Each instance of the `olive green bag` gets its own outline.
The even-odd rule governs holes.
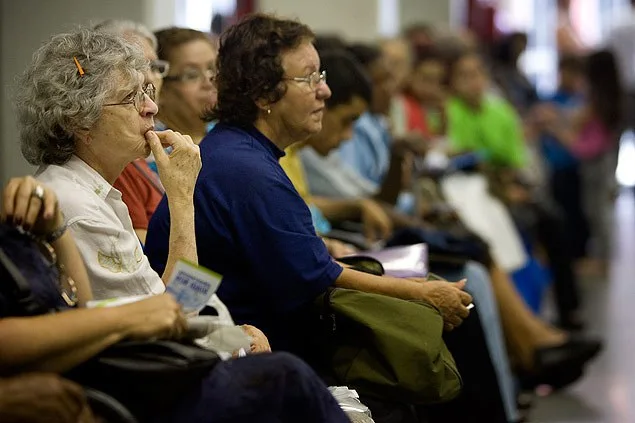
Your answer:
[[[433,404],[451,400],[458,396],[462,387],[462,381],[453,358],[442,339],[443,321],[437,309],[422,301],[406,301],[386,296],[345,289],[335,288],[320,296],[316,302],[325,328],[328,365],[339,384],[349,386],[365,396],[419,405]]]

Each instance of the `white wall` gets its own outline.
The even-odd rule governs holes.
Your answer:
[[[378,28],[378,0],[331,0],[309,1],[287,0],[258,0],[260,11],[298,19],[312,28],[315,32],[337,34],[351,40],[362,41],[369,41],[377,38]]]
[[[301,2],[297,0],[259,0],[259,7],[260,11],[278,14],[284,16],[297,18],[308,25],[315,31],[319,33],[333,33],[341,35],[350,40],[369,41],[376,40],[381,34],[390,35],[398,33],[400,29],[414,23],[424,22],[442,26],[449,26],[465,0],[326,0]],[[397,16],[394,20],[392,16],[387,20],[395,23],[397,27],[392,30],[381,23],[387,21],[379,13],[382,7],[386,10],[397,9]]]
[[[1,116],[0,135],[0,185],[4,185],[9,177],[28,173],[33,170],[22,157],[11,102],[11,92],[13,91],[15,78],[26,68],[34,51],[53,34],[72,29],[79,24],[87,25],[111,18],[131,19],[142,22],[152,28],[169,25],[174,21],[174,0],[1,0],[1,20],[0,77],[2,82],[0,94],[0,112]]]
[[[424,22],[435,25],[446,26],[450,24],[452,17],[452,9],[456,7],[457,0],[400,0],[400,18],[402,27],[406,27],[412,24]]]

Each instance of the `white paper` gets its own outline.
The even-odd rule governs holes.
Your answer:
[[[194,265],[183,260],[179,260],[176,265],[166,287],[166,292],[172,295],[181,305],[185,314],[196,313],[203,309],[217,290],[222,278],[220,275],[201,266]]]

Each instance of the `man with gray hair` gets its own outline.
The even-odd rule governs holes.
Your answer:
[[[137,159],[126,167],[113,186],[122,193],[122,199],[128,208],[129,214],[136,234],[140,241],[144,244],[150,219],[161,199],[164,193],[164,189],[156,173],[152,171],[145,159]],[[137,44],[142,48],[145,58],[150,61],[150,72],[148,79],[155,87],[156,91],[155,98],[159,98],[164,76],[169,72],[169,61],[159,60],[156,52],[157,46],[157,40],[153,33],[146,27],[139,23],[127,20],[107,20],[95,26],[95,30],[123,36],[127,41]]]
[[[96,25],[94,29],[99,31],[111,33],[123,36],[128,41],[139,45],[143,50],[145,58],[150,61],[151,73],[149,77],[150,82],[155,86],[157,98],[160,93],[163,81],[163,77],[166,76],[169,70],[169,63],[163,60],[159,60],[156,52],[157,48],[157,40],[153,33],[146,27],[142,24],[133,21],[125,20],[106,20]]]

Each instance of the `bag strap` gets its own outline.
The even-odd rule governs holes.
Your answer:
[[[335,333],[337,329],[336,317],[331,304],[331,299],[332,295],[336,288],[329,287],[325,293],[322,296],[321,301],[322,299],[321,309],[319,310],[320,320],[324,321],[328,321],[330,328],[330,333]]]
[[[37,315],[46,314],[49,310],[42,310],[42,308],[34,298],[30,285],[21,272],[18,267],[8,256],[2,247],[0,247],[0,263],[8,272],[11,280],[13,280],[19,309],[27,315]]]
[[[110,423],[138,423],[138,421],[130,412],[127,408],[114,398],[100,391],[90,388],[85,388],[87,400],[93,412],[100,417]]]
[[[362,255],[350,255],[352,256],[341,257],[336,260],[352,267],[350,269],[378,276],[382,276],[386,273],[382,263],[377,259],[373,257]]]

